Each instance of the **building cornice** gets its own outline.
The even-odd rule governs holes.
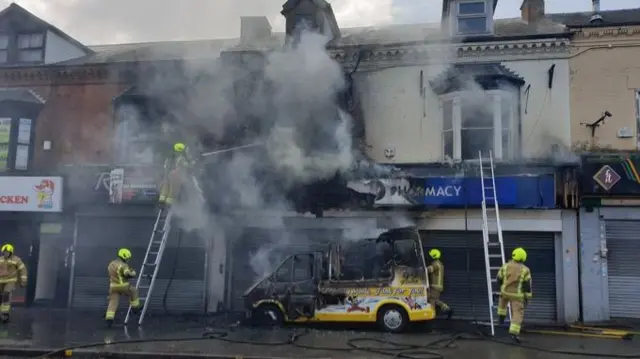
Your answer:
[[[550,38],[537,40],[523,40],[445,44],[399,44],[392,46],[381,45],[374,47],[369,46],[340,48],[328,50],[332,57],[348,70],[353,68],[360,58],[358,70],[373,70],[399,66],[424,65],[452,62],[493,61],[502,61],[568,57],[569,51],[570,39]],[[92,65],[73,65],[67,66],[55,65],[27,68],[0,68],[0,87],[39,86],[70,84],[109,83],[130,83],[138,75],[141,63],[105,63]],[[603,32],[611,29],[602,29]]]
[[[360,56],[359,69],[368,70],[387,67],[417,65],[440,64],[454,61],[458,62],[475,61],[497,61],[534,59],[547,58],[559,58],[568,57],[570,53],[570,39],[545,39],[543,40],[534,40],[470,43],[417,45],[413,44],[403,45],[397,45],[393,47],[381,47],[363,50],[357,49],[336,49],[330,50],[331,56],[345,67],[353,67]]]
[[[72,67],[52,66],[46,66],[31,68],[0,68],[0,86],[10,86],[14,87],[25,86],[42,86],[66,84],[81,84],[115,82],[125,82],[130,81],[135,72],[133,64],[124,64],[116,66],[112,64],[99,64],[91,66],[76,66]]]
[[[604,28],[584,28],[579,30],[575,32],[574,37],[575,41],[586,40],[595,40],[608,39],[610,40],[617,39],[640,38],[640,26],[625,26],[627,27]]]

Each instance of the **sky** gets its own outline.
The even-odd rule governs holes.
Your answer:
[[[267,16],[275,31],[283,31],[284,19],[279,13],[285,0],[15,0],[13,1],[85,44],[89,45],[135,42],[200,39],[238,37],[240,27],[240,16]],[[379,26],[394,24],[439,21],[442,0],[328,0],[332,5],[340,27]],[[546,11],[550,13],[586,11],[591,10],[591,0],[546,0]],[[521,0],[499,0],[495,16],[499,18],[519,17]],[[601,10],[620,9],[640,7],[640,0],[601,0]],[[0,0],[1,7],[11,4],[12,0]]]

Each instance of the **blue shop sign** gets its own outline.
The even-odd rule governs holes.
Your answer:
[[[476,207],[481,205],[483,186],[480,178],[460,177],[431,177],[427,178],[384,179],[377,180],[372,192],[376,194],[375,204],[381,206],[424,205],[428,206],[451,207],[451,208],[469,206]],[[495,188],[496,196],[501,207],[522,208],[555,208],[555,182],[553,174],[536,176],[513,176],[495,177]],[[487,198],[487,204],[495,204],[493,199]],[[486,183],[490,184],[490,179],[486,179]],[[489,197],[490,189],[485,193]]]

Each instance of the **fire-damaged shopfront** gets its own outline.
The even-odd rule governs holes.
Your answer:
[[[152,233],[158,202],[158,188],[163,176],[162,164],[176,142],[184,143],[196,159],[191,173],[194,180],[184,184],[172,209],[174,219],[153,291],[149,298],[150,312],[205,313],[231,308],[225,289],[233,280],[227,262],[236,246],[229,246],[242,232],[242,227],[255,225],[253,218],[236,213],[247,208],[264,211],[283,205],[301,212],[322,214],[326,184],[335,182],[337,173],[350,167],[363,135],[363,127],[350,74],[331,58],[325,49],[325,38],[315,34],[292,34],[291,46],[282,49],[282,43],[267,50],[241,47],[223,51],[217,60],[180,60],[136,65],[129,69],[133,85],[114,98],[114,163],[93,174],[92,188],[82,184],[93,196],[78,192],[73,225],[72,267],[68,303],[72,309],[104,309],[107,290],[105,266],[121,246],[129,248],[133,254],[131,265],[139,269]],[[296,46],[301,41],[309,44],[320,59],[322,68],[315,69],[331,79],[316,90],[301,92],[311,86],[308,81],[284,78],[281,74],[298,71],[311,71],[304,62],[304,52]],[[90,175],[76,176],[74,182],[86,181]],[[249,268],[247,275],[254,277],[254,271]],[[336,198],[336,207],[344,200]],[[297,36],[310,38],[296,40]]]
[[[385,229],[412,224],[420,230],[425,252],[435,247],[442,252],[442,261],[446,269],[442,299],[454,309],[457,317],[481,320],[488,320],[487,290],[482,235],[482,217],[480,206],[482,199],[481,183],[476,165],[470,164],[465,168],[452,169],[442,166],[403,168],[392,177],[346,181],[341,185],[326,186],[328,192],[338,193],[339,188],[347,188],[350,194],[341,197],[344,201],[342,209],[326,207],[323,218],[308,218],[290,214],[283,219],[289,230],[274,228],[268,214],[256,216],[254,225],[246,227],[241,240],[236,242],[228,264],[231,268],[231,282],[228,300],[234,310],[242,308],[242,294],[260,276],[253,273],[271,263],[270,270],[288,253],[303,252],[310,249],[321,250],[336,241],[351,242],[363,235],[376,236]],[[527,308],[527,321],[553,323],[574,321],[579,315],[579,308],[574,295],[578,285],[577,263],[577,239],[575,207],[577,202],[576,170],[573,166],[557,168],[553,166],[529,164],[525,169],[504,164],[497,167],[496,184],[506,255],[519,246],[525,248],[528,254],[527,264],[535,277],[534,298]],[[352,203],[358,203],[359,207],[346,210]],[[313,235],[303,233],[314,228]]]

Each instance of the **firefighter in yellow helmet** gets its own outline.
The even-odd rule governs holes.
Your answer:
[[[125,248],[118,249],[118,258],[110,262],[108,266],[109,284],[109,299],[108,306],[105,317],[108,326],[112,325],[119,303],[120,295],[124,295],[129,298],[130,304],[136,314],[140,305],[137,289],[127,281],[136,276],[136,272],[128,266],[128,262],[132,256],[130,250]]]
[[[532,297],[532,289],[531,285],[532,279],[530,270],[524,263],[527,258],[527,252],[522,248],[515,248],[512,253],[512,259],[501,267],[497,275],[497,281],[501,287],[500,292],[500,297],[497,311],[501,325],[505,321],[507,314],[507,305],[511,306],[511,320],[509,330],[510,335],[515,342],[521,342],[519,337],[524,316],[524,309],[528,302]]]
[[[193,165],[193,161],[189,159],[187,146],[183,142],[178,142],[173,145],[173,150],[170,156],[169,155],[165,161],[164,170],[165,171],[163,180],[160,191],[159,201],[161,205],[169,206],[173,204],[174,199],[178,196],[182,181],[184,181],[187,175],[187,170]]]
[[[448,320],[453,316],[453,311],[447,304],[439,299],[444,289],[444,264],[440,261],[441,255],[440,249],[431,249],[429,252],[429,256],[431,257],[432,261],[427,268],[427,272],[429,273],[429,286],[430,284],[428,299],[431,306],[435,309],[439,309],[442,313],[446,313]]]
[[[12,293],[15,289],[16,285],[20,285],[21,287],[25,287],[27,283],[27,269],[23,262],[18,256],[14,254],[14,247],[10,244],[4,244],[0,249],[2,253],[2,258],[0,258],[0,290],[2,294],[0,309],[0,320],[4,323],[8,322],[10,318],[11,300]]]

